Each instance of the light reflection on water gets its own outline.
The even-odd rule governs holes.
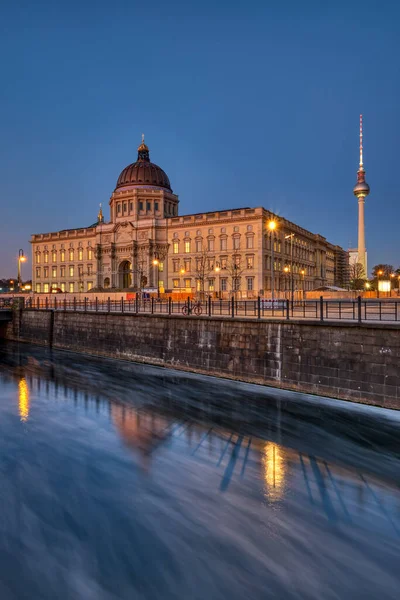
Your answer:
[[[252,394],[265,394],[258,388],[148,368],[87,359],[25,347],[22,353],[12,345],[0,349],[0,522],[0,600],[25,598],[109,600],[197,598],[310,599],[397,598],[399,585],[400,527],[399,456],[391,451],[391,436],[399,435],[395,423],[389,427],[375,415],[371,428],[358,417],[352,425],[338,420],[337,429],[346,427],[346,437],[325,429],[332,415],[320,408],[323,428],[318,424],[315,407],[294,416],[279,403],[250,408]],[[376,428],[385,434],[385,445],[376,455]],[[351,440],[352,427],[365,448]],[[344,455],[342,463],[328,457],[328,447],[334,456]],[[243,392],[243,408],[235,403]],[[210,409],[210,397],[216,397],[216,405]],[[376,465],[382,465],[382,478]]]

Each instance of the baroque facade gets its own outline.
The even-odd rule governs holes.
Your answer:
[[[167,174],[150,160],[148,148],[143,140],[139,147],[137,160],[122,171],[110,199],[110,220],[106,222],[100,209],[97,222],[88,227],[34,235],[31,239],[33,262],[33,289],[37,294],[58,291],[75,293],[96,290],[154,290],[161,292],[201,292],[222,297],[229,296],[233,291],[238,297],[249,298],[259,295],[270,295],[273,281],[276,293],[291,289],[308,291],[323,285],[342,285],[346,283],[348,255],[341,247],[332,244],[319,234],[315,234],[261,207],[232,209],[179,216],[179,198],[173,193]],[[271,221],[276,225],[274,231],[270,227]]]

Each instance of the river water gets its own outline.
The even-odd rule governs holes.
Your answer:
[[[30,345],[0,344],[0,600],[129,600],[310,599],[314,600],[399,599],[400,584],[400,413],[365,407],[151,367],[44,350]]]

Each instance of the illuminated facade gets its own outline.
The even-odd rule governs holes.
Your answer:
[[[274,289],[281,293],[293,286],[293,290],[310,290],[321,285],[344,285],[348,262],[348,254],[340,247],[329,243],[326,239],[274,214],[262,207],[249,207],[179,216],[179,197],[173,193],[168,177],[162,169],[150,161],[148,148],[143,140],[139,147],[137,160],[122,171],[110,200],[110,220],[105,222],[101,208],[96,223],[89,227],[35,235],[31,237],[33,262],[33,290],[37,293],[48,293],[55,290],[74,293],[95,290],[159,290],[163,292],[199,292],[224,297],[234,292],[238,297],[251,298],[261,294],[269,295],[271,291],[272,271],[274,267]],[[273,219],[277,227],[272,233],[267,225]]]

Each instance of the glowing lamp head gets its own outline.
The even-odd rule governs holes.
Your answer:
[[[271,232],[275,230],[276,228],[276,222],[272,220],[268,222],[268,228]]]
[[[381,269],[379,272],[378,270],[378,275],[381,275],[379,276],[383,275],[383,271]]]
[[[155,266],[159,265],[159,263],[158,259],[154,259],[153,261],[153,265]]]
[[[289,272],[289,267],[285,266],[287,267],[284,267],[284,272],[287,273]]]
[[[25,256],[23,255],[22,256],[21,255],[19,259],[21,262],[25,262],[27,260]]]
[[[183,268],[181,268],[180,273],[183,274],[185,273],[185,269]]]

